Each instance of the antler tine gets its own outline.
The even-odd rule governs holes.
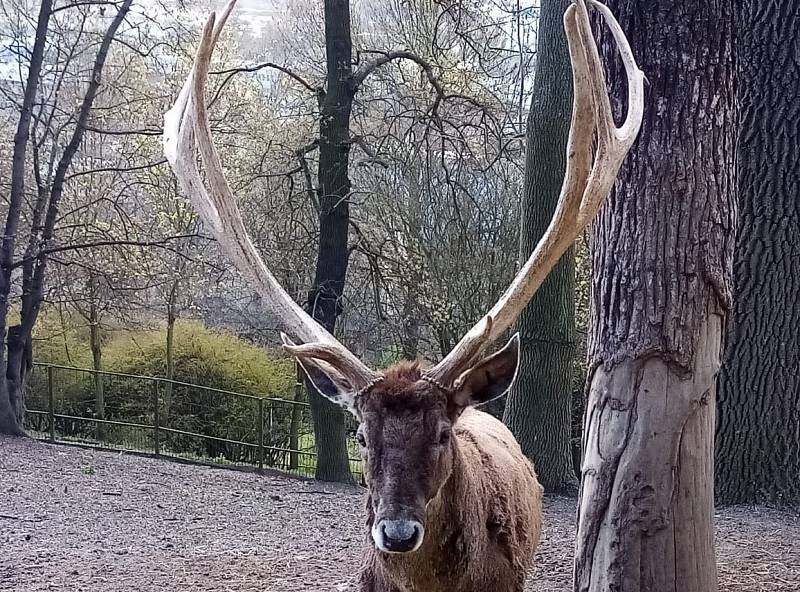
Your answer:
[[[609,193],[622,163],[638,134],[642,122],[644,97],[643,74],[636,65],[629,43],[611,11],[597,0],[573,0],[563,16],[572,64],[574,96],[572,121],[567,146],[567,163],[563,185],[553,218],[544,235],[509,287],[486,316],[474,326],[442,361],[427,372],[429,377],[443,383],[450,383],[477,358],[480,353],[514,322],[562,255],[594,217]],[[591,31],[586,1],[601,13],[616,42],[628,77],[628,111],[625,122],[618,128],[614,122],[607,93],[604,73],[598,50]],[[597,138],[597,150],[593,151],[592,147],[595,134]]]
[[[374,380],[377,374],[373,372],[301,308],[278,283],[256,250],[246,231],[232,191],[225,178],[222,165],[212,138],[205,103],[205,91],[210,60],[223,27],[236,2],[229,0],[218,22],[214,13],[210,15],[205,25],[193,67],[179,94],[175,104],[165,115],[163,143],[165,155],[174,171],[182,190],[188,197],[224,251],[240,272],[247,276],[264,299],[264,305],[279,318],[289,334],[303,342],[316,344],[325,351],[329,359],[337,359],[340,369],[357,389]],[[204,165],[209,188],[207,190],[195,162],[198,148]]]

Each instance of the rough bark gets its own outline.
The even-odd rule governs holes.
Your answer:
[[[308,304],[313,316],[332,334],[339,314],[348,265],[349,197],[351,186],[348,174],[350,142],[349,129],[353,98],[352,43],[350,29],[350,11],[349,0],[325,0],[324,7],[327,66],[327,86],[320,99],[320,132],[318,182],[319,222],[319,244],[315,277]],[[312,384],[307,382],[314,426],[317,455],[316,478],[329,481],[353,482],[347,451],[343,410],[317,393]]]
[[[701,3],[613,0],[608,2],[630,39],[633,51],[649,81],[642,132],[622,169],[614,191],[595,224],[589,387],[585,423],[574,585],[575,591],[664,592],[714,592],[717,588],[713,543],[713,436],[716,374],[720,363],[721,336],[731,301],[733,240],[736,220],[735,177],[736,122],[733,47],[733,6],[720,0]],[[622,67],[615,60],[608,66],[618,112],[620,107]],[[612,56],[610,36],[604,35],[604,54]]]
[[[739,199],[740,215],[734,267],[734,307],[719,384],[716,475],[719,503],[768,503],[800,505],[800,328],[800,157],[798,153],[800,110],[800,37],[800,3],[784,0],[766,3],[744,0],[739,16],[738,92],[741,122],[738,149]]]
[[[571,453],[571,399],[574,355],[576,350],[574,304],[575,282],[574,252],[571,248],[558,262],[531,302],[523,311],[518,322],[521,339],[521,363],[517,380],[506,404],[504,420],[516,437],[525,453],[534,463],[540,483],[549,492],[575,491],[577,484]],[[571,117],[572,91],[570,60],[562,21],[568,0],[543,0],[541,4],[537,58],[527,130],[527,148],[523,198],[521,209],[520,260],[526,260],[546,230],[557,204],[566,164],[566,144]]]
[[[26,157],[32,114],[37,91],[52,8],[52,0],[43,0],[40,5],[35,38],[28,69],[28,75],[17,127],[15,134],[12,163],[11,187],[0,255],[0,340],[6,339],[12,268],[14,259],[18,227],[24,195],[24,190]],[[12,435],[22,435],[23,431],[19,420],[21,384],[7,379],[9,363],[15,363],[10,353],[6,358],[5,348],[0,345],[0,433]],[[10,330],[8,338],[13,338]]]

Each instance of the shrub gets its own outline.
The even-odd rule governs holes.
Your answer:
[[[162,437],[165,446],[174,451],[237,461],[255,461],[255,448],[222,442],[213,438],[224,438],[254,444],[258,442],[258,400],[231,394],[238,393],[259,397],[292,399],[296,373],[293,361],[281,353],[256,347],[227,332],[211,330],[196,322],[184,321],[176,323],[174,338],[174,380],[183,384],[156,383],[139,377],[164,377],[166,373],[166,330],[110,331],[103,348],[103,366],[106,371],[130,376],[103,375],[104,417],[111,420],[152,425],[154,420],[154,383],[158,390],[160,425],[167,429]],[[54,322],[52,315],[46,315],[36,334],[35,359],[39,362],[91,367],[91,356],[88,344],[88,331],[82,332],[79,324]],[[95,417],[95,378],[93,373],[56,369],[54,375],[58,413],[88,418]],[[292,404],[265,402],[266,445],[288,449],[292,424]],[[46,376],[39,371],[30,378],[29,407],[46,409]],[[67,435],[92,438],[98,432],[92,422],[64,421],[57,427]],[[102,429],[104,440],[130,445],[133,429],[114,426]],[[210,437],[199,437],[174,433],[169,430],[187,431]],[[152,441],[152,432],[136,436]]]
[[[35,361],[68,366],[91,368],[92,362],[91,351],[89,345],[89,329],[84,320],[63,314],[52,308],[44,308],[40,313],[33,331],[33,349]]]

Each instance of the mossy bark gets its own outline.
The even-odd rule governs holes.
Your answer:
[[[573,249],[568,249],[521,315],[518,323],[521,339],[521,363],[517,380],[507,400],[504,420],[515,435],[525,453],[534,463],[540,483],[549,492],[574,491],[577,487],[571,448],[571,403],[574,355],[576,350],[574,301],[575,293],[575,262]],[[542,0],[537,57],[527,129],[527,148],[523,198],[521,209],[520,260],[526,260],[544,233],[551,219],[560,194],[566,163],[566,144],[571,119],[572,97],[571,67],[562,19],[568,0]]]

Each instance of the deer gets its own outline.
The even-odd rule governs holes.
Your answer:
[[[520,339],[516,333],[496,352],[487,355],[489,348],[508,331],[557,261],[593,219],[610,192],[620,168],[641,128],[643,112],[643,78],[624,33],[611,11],[597,0],[573,0],[563,16],[571,60],[574,95],[565,177],[554,215],[543,237],[496,304],[461,339],[450,353],[433,366],[406,360],[384,370],[372,370],[297,304],[277,282],[250,240],[213,140],[205,103],[209,65],[215,45],[236,1],[229,1],[218,20],[212,12],[204,27],[194,63],[173,107],[164,116],[163,148],[180,186],[228,258],[262,296],[264,304],[281,324],[282,345],[297,361],[318,393],[351,412],[359,422],[357,438],[362,453],[367,491],[365,545],[358,585],[360,592],[445,592],[522,591],[542,530],[542,491],[533,466],[503,422],[475,408],[506,393],[514,383],[519,363]],[[614,39],[627,76],[627,115],[619,127],[612,115],[603,67],[591,29],[587,5],[598,11]],[[198,169],[198,154],[204,168],[205,180]]]

